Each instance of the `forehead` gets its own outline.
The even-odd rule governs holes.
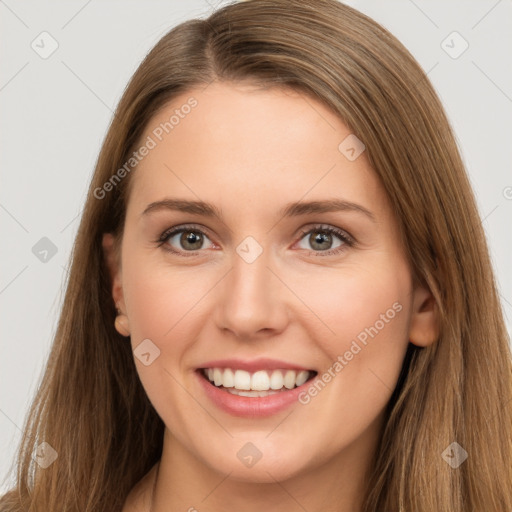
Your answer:
[[[287,88],[259,89],[250,84],[215,82],[205,87],[192,89],[173,99],[150,120],[139,145],[151,147],[140,160],[131,177],[133,181],[129,207],[142,211],[148,203],[161,199],[166,195],[179,196],[196,200],[200,198],[219,205],[223,209],[249,209],[258,206],[268,211],[279,209],[284,203],[303,199],[308,201],[338,197],[362,203],[377,211],[387,206],[384,191],[364,152],[357,159],[347,158],[347,144],[360,151],[357,140],[341,119],[319,102],[304,94]]]

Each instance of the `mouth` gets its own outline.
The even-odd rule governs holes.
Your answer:
[[[318,372],[314,370],[272,369],[262,369],[252,372],[240,369],[232,368],[222,368],[214,367],[212,368],[199,368],[197,371],[202,378],[219,390],[230,394],[243,397],[258,398],[266,397],[272,395],[286,393],[304,385],[314,378]]]

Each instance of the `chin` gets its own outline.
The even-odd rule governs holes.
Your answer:
[[[258,441],[243,443],[236,439],[234,450],[220,450],[219,456],[212,457],[210,452],[203,460],[205,464],[209,466],[215,471],[224,475],[228,474],[231,480],[250,483],[273,483],[290,479],[305,470],[304,463],[304,458],[294,446],[277,448],[274,443]],[[286,457],[286,449],[289,449],[289,457]],[[301,445],[303,443],[297,443],[293,446]],[[260,446],[260,450],[255,446]]]

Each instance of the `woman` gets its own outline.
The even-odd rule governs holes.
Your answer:
[[[185,22],[164,36],[139,67],[122,97],[98,159],[77,237],[63,310],[47,369],[25,426],[16,488],[1,498],[0,511],[93,511],[234,510],[433,511],[503,511],[512,509],[512,359],[486,243],[473,195],[449,123],[427,77],[405,48],[383,28],[352,8],[332,0],[307,1],[255,0],[224,7],[206,19]]]

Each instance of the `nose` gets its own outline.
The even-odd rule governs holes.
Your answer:
[[[258,338],[275,336],[284,330],[289,320],[288,296],[290,293],[271,267],[270,255],[264,251],[256,260],[249,263],[235,253],[232,262],[232,267],[224,279],[221,289],[217,297],[216,318],[218,327],[222,330],[229,331],[235,336],[242,340],[249,340]]]

